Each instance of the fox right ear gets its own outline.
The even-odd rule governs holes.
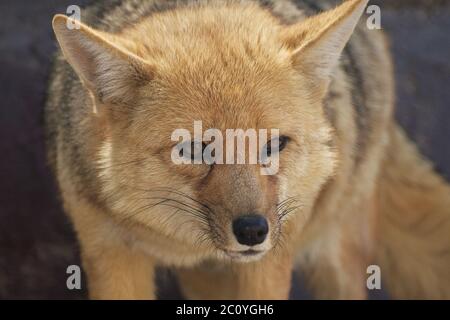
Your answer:
[[[283,43],[292,53],[292,60],[294,67],[311,78],[311,80],[321,86],[326,86],[329,81],[330,76],[337,65],[341,54],[346,44],[350,38],[369,0],[345,0],[340,6],[309,18],[294,25],[288,27],[283,30],[281,36]]]
[[[92,29],[80,22],[63,15],[56,15],[52,23],[55,34],[64,56],[68,62],[73,68],[86,88],[102,103],[112,104],[119,103],[125,103],[129,101],[133,98],[136,88],[144,82],[151,79],[153,74],[153,67],[141,58],[125,49],[121,44],[120,39],[112,35]],[[69,24],[72,28],[68,28]]]

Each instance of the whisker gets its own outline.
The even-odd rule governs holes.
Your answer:
[[[145,160],[147,158],[138,158],[140,159],[136,159],[129,161],[121,163],[115,164],[108,166],[99,165],[99,168],[102,169],[108,169],[125,166],[141,162]]]

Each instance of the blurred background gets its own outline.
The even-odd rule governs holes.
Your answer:
[[[56,48],[51,27],[52,16],[57,13],[64,13],[69,5],[75,4],[81,6],[92,1],[86,0],[0,0],[0,41],[0,299],[83,299],[87,297],[86,289],[69,291],[66,286],[66,269],[68,265],[76,264],[80,265],[79,252],[72,227],[62,211],[53,179],[46,164],[43,137],[42,114],[46,93],[46,85],[51,59]],[[450,179],[450,124],[450,4],[450,0],[380,0],[370,2],[381,7],[382,28],[390,35],[395,63],[397,84],[397,119],[426,156],[434,162],[437,170],[446,178]],[[159,278],[161,285],[160,298],[179,298],[176,286],[169,272],[161,270]],[[311,298],[296,280],[292,293],[292,298]],[[384,292],[371,292],[371,299],[381,299],[388,297]]]

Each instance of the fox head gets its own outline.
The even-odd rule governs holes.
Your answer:
[[[79,108],[93,109],[85,120],[97,129],[85,134],[95,151],[91,159],[99,178],[101,193],[110,211],[121,220],[140,225],[180,243],[192,245],[193,250],[240,261],[255,260],[279,244],[281,238],[301,231],[323,186],[333,174],[338,156],[331,143],[333,132],[324,112],[323,104],[333,70],[366,5],[367,0],[349,0],[336,8],[291,25],[284,25],[269,12],[253,3],[235,3],[198,5],[155,14],[117,33],[96,30],[62,15],[54,16],[53,27],[64,56],[79,77],[85,89],[85,105]],[[265,155],[279,159],[277,173],[270,175],[261,174],[261,163],[177,163],[173,162],[173,151],[178,142],[171,139],[174,131],[182,129],[191,134],[187,141],[190,152],[180,152],[180,158],[191,158],[212,144],[212,139],[194,135],[194,121],[201,121],[203,131],[212,128],[224,133],[228,129],[277,130],[277,135],[268,135],[259,139],[258,146],[278,146]],[[235,147],[224,146],[226,154]],[[250,141],[246,139],[243,147],[249,147]]]

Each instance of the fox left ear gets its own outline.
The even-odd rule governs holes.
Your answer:
[[[330,76],[337,65],[341,54],[346,44],[350,38],[369,0],[348,0],[334,9],[330,10],[309,18],[301,22],[286,28],[282,31],[281,38],[283,43],[292,53],[292,60],[294,67],[310,78],[321,86],[327,86],[330,80]]]
[[[145,83],[151,80],[154,73],[154,68],[141,58],[126,49],[123,44],[125,40],[114,36],[110,34],[93,29],[81,23],[63,15],[56,15],[52,22],[54,31],[59,44],[66,59],[73,68],[79,77],[82,83],[92,94],[98,101],[104,104],[121,104],[130,102],[135,95],[135,91],[141,83]],[[76,24],[78,28],[68,29],[68,22]]]

